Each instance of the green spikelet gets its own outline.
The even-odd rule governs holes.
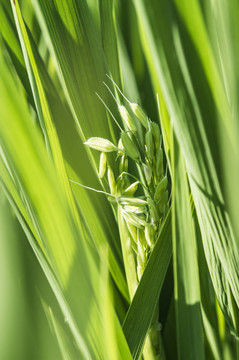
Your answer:
[[[154,200],[157,202],[162,195],[165,190],[166,190],[167,186],[167,177],[165,176],[158,184],[156,188],[154,196]]]
[[[118,108],[122,119],[126,126],[129,130],[135,130],[136,128],[134,121],[128,111],[124,105],[118,105]]]
[[[99,177],[102,178],[104,177],[106,171],[107,159],[106,154],[103,152],[102,152],[100,157],[99,170]]]
[[[140,155],[137,147],[135,144],[126,132],[122,131],[121,135],[121,139],[125,150],[129,157],[130,157],[134,160],[137,161],[140,159]]]
[[[123,195],[126,196],[133,196],[136,191],[137,191],[138,187],[139,181],[137,181],[132,184],[125,190]]]
[[[154,144],[152,130],[150,130],[152,129],[148,130],[145,136],[146,149],[146,153],[148,158],[151,162],[153,161],[154,153]]]
[[[115,145],[113,143],[106,139],[99,137],[91,137],[84,143],[85,145],[93,149],[103,152],[108,152],[117,151],[117,149]]]
[[[110,187],[110,191],[112,195],[116,195],[117,191],[117,190],[114,174],[111,168],[110,167],[109,165],[108,167],[107,175],[108,177],[108,182]]]
[[[151,121],[150,124],[150,126],[152,133],[154,143],[155,151],[156,151],[160,148],[161,142],[161,136],[159,128],[159,126],[155,123]]]
[[[148,118],[140,106],[136,103],[130,103],[130,106],[133,112],[142,125],[147,129],[148,129]]]

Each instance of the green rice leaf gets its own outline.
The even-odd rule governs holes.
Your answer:
[[[56,64],[57,70],[68,102],[76,123],[76,127],[83,141],[92,136],[92,134],[110,139],[112,138],[109,129],[107,116],[104,107],[97,98],[96,93],[105,100],[107,99],[106,90],[103,85],[107,71],[104,55],[97,29],[92,18],[85,0],[71,0],[66,2],[58,1],[53,2],[50,0],[34,0],[34,3],[41,27],[44,34],[51,53]],[[98,159],[98,155],[93,157]]]
[[[55,333],[59,346],[63,360],[75,360],[80,357],[79,356],[71,341],[68,337],[66,333],[56,317],[53,312],[51,308],[49,307],[42,301],[44,310],[50,324],[52,328]]]
[[[42,121],[42,125],[45,131],[44,132],[46,139],[47,143],[50,147],[51,152],[58,172],[71,208],[77,223],[81,227],[76,206],[71,189],[69,183],[64,162],[61,148],[56,129],[51,113],[50,109],[38,69],[27,32],[21,13],[17,0],[13,7],[14,14],[22,45],[26,63],[28,67],[28,71],[30,72],[29,77],[32,77],[34,98],[35,96],[38,114]]]
[[[1,322],[0,333],[0,357],[3,359],[15,358],[20,357],[24,358],[27,354],[27,346],[25,332],[21,330],[27,328],[28,315],[23,288],[20,283],[18,287],[16,284],[16,278],[21,279],[24,275],[24,269],[21,257],[21,238],[19,235],[19,228],[4,194],[1,188],[0,193],[0,256],[0,288],[1,292],[0,309]],[[14,341],[14,346],[11,345]]]
[[[208,269],[204,253],[201,236],[200,230],[198,222],[195,211],[194,210],[193,215],[195,233],[197,241],[198,258],[199,270],[200,282],[201,304],[201,308],[203,323],[205,333],[206,347],[208,342],[209,348],[215,359],[220,360],[222,359],[222,349],[219,332],[219,325],[221,318],[225,324],[225,320],[220,310],[221,315],[217,314],[217,310],[215,294],[210,277],[208,274]]]
[[[193,220],[190,208],[189,197],[189,192],[185,166],[177,141],[174,138],[173,157],[173,225],[173,243],[174,283],[174,291],[176,311],[177,341],[179,358],[184,359],[202,360],[205,359],[204,348],[203,330],[202,323],[200,289],[196,242],[193,226]]]
[[[157,99],[159,115],[161,128],[162,131],[164,148],[167,160],[167,165],[168,165],[171,176],[172,176],[171,163],[171,151],[172,147],[171,140],[171,126],[169,116],[161,90],[157,95]]]
[[[196,13],[191,17],[184,0],[181,5],[177,1],[177,7],[185,10],[184,14],[178,14],[172,2],[161,3],[151,0],[146,9],[142,0],[135,2],[140,25],[142,41],[155,91],[162,90],[166,106],[184,157],[201,231],[207,263],[220,306],[233,332],[238,334],[238,312],[239,305],[238,272],[239,254],[235,234],[235,228],[232,228],[232,217],[227,216],[231,205],[225,201],[225,190],[221,170],[223,163],[218,155],[224,152],[226,143],[231,145],[232,155],[230,160],[234,160],[237,167],[238,159],[233,131],[234,127],[230,127],[233,109],[229,108],[224,89],[216,66],[212,71],[215,61],[205,27],[205,20],[202,20],[202,13],[196,0],[192,3]],[[221,136],[217,133],[218,128],[224,129],[224,136],[226,141],[221,141]],[[202,28],[202,44],[199,45],[200,32]],[[208,68],[206,62],[206,52],[209,58]],[[198,26],[197,31],[191,32],[195,25]],[[154,8],[154,12],[149,11],[150,6]],[[205,47],[205,53],[203,56],[203,43]]]
[[[34,103],[31,90],[29,81],[25,65],[24,60],[19,41],[17,37],[16,30],[13,22],[5,8],[2,3],[0,6],[0,31],[1,35],[4,40],[10,56],[17,72],[25,89],[30,102],[33,107]]]
[[[55,163],[63,182],[68,199],[79,226],[81,226],[78,217],[78,211],[72,195],[69,179],[67,172],[72,175],[74,180],[81,183],[87,181],[95,175],[92,170],[88,172],[88,176],[76,175],[75,170],[79,175],[79,171],[82,168],[83,162],[79,170],[80,162],[73,162],[75,156],[72,152],[71,148],[75,145],[75,151],[80,153],[84,151],[84,157],[82,153],[82,161],[87,164],[87,157],[81,143],[75,131],[72,117],[66,105],[62,103],[50,78],[39,55],[36,50],[32,38],[28,36],[19,8],[18,11],[18,19],[21,24],[20,37],[22,37],[25,51],[26,61],[29,65],[28,67],[29,75],[32,79],[34,96],[38,105],[38,112],[41,119],[42,126],[51,150]],[[119,268],[119,256],[113,254],[117,251],[117,244],[113,243],[114,231],[108,226],[106,221],[102,222],[102,216],[99,209],[102,204],[99,204],[99,200],[89,196],[82,187],[79,191],[81,195],[78,198],[79,203],[81,210],[84,215],[86,222],[93,239],[97,246],[103,241],[107,242],[107,236],[106,231],[110,231],[112,234],[110,257],[110,269],[116,283],[126,299],[128,296],[125,281]],[[66,157],[70,164],[67,169],[63,155],[63,149]],[[107,204],[109,216],[113,219]],[[65,123],[68,123],[67,129],[65,131]],[[95,203],[98,202],[98,210]]]
[[[80,233],[72,213],[60,180],[51,161],[48,156],[39,133],[30,118],[24,97],[20,94],[1,57],[0,68],[0,94],[6,106],[1,107],[0,125],[1,131],[0,141],[2,149],[9,167],[9,171],[15,182],[20,188],[20,192],[25,201],[26,208],[31,209],[29,216],[32,212],[35,216],[31,219],[38,235],[42,239],[42,243],[49,262],[41,265],[47,266],[46,272],[49,277],[51,285],[58,298],[60,292],[61,305],[64,309],[65,314],[75,313],[65,317],[79,320],[72,320],[71,327],[78,345],[83,355],[88,358],[90,353],[98,352],[90,346],[90,339],[95,338],[95,328],[89,325],[89,319],[95,315],[95,292],[94,287],[98,282],[96,264],[91,259],[85,243],[89,240],[86,231]],[[83,339],[84,329],[87,323],[89,326],[87,338]],[[34,249],[38,250],[35,242]],[[41,263],[43,263],[43,258],[41,254]],[[81,308],[76,304],[81,303]],[[79,324],[80,330],[76,329]],[[99,343],[95,346],[99,348]],[[85,290],[80,291],[81,287]],[[12,103],[13,97],[15,101]]]
[[[123,330],[129,346],[133,359],[139,359],[142,351],[146,335],[149,328],[157,305],[164,280],[170,262],[172,251],[171,234],[171,212],[169,212],[163,226],[151,255],[144,271],[144,272],[124,321]]]
[[[105,352],[104,359],[109,360],[113,358],[118,359],[118,358],[130,360],[132,359],[126,340],[124,336],[118,319],[115,313],[113,305],[113,299],[111,289],[107,262],[104,260],[107,256],[108,251],[107,247],[102,247],[100,250],[102,262],[101,261],[100,276],[100,293],[99,295],[100,299],[102,319],[101,319],[103,339],[103,345],[105,348]],[[101,253],[105,253],[104,255]]]
[[[117,36],[115,20],[115,16],[114,1],[112,0],[100,0],[99,5],[100,5],[100,9],[101,29],[102,43],[107,62],[111,75],[115,82],[120,86],[121,84],[121,76],[120,71],[118,51]]]

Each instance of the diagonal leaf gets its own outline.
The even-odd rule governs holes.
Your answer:
[[[42,264],[47,267],[46,273],[50,276],[50,282],[57,297],[61,299],[65,314],[70,310],[66,301],[70,302],[71,311],[77,319],[80,330],[78,330],[74,320],[72,324],[73,333],[83,354],[88,354],[86,358],[96,350],[89,346],[89,341],[95,332],[94,327],[89,325],[88,338],[82,338],[86,324],[89,324],[89,314],[94,315],[90,311],[92,305],[90,299],[94,303],[95,296],[94,287],[98,282],[96,278],[96,263],[93,263],[85,246],[86,242],[83,238],[87,239],[87,231],[80,233],[70,209],[66,196],[59,178],[56,174],[55,169],[47,154],[39,133],[31,121],[24,98],[17,88],[1,57],[0,68],[0,94],[6,106],[1,108],[0,125],[1,130],[0,143],[9,167],[9,171],[19,188],[21,196],[25,199],[27,207],[34,216],[33,221],[35,229],[42,240],[49,264]],[[73,294],[71,288],[84,287],[84,292],[78,290]],[[77,296],[77,302],[81,302],[81,308],[75,306],[76,300],[73,296]],[[35,250],[39,252],[35,243],[33,244]],[[77,273],[77,283],[74,277]],[[15,99],[13,104],[11,98]],[[41,254],[41,264],[43,259]],[[89,268],[89,272],[84,271]],[[64,288],[64,298],[62,292]]]
[[[4,40],[11,58],[18,74],[25,89],[30,102],[33,107],[34,103],[31,90],[29,81],[26,70],[23,56],[21,50],[20,45],[13,22],[5,8],[1,3],[0,6],[0,31],[1,35]]]
[[[72,0],[65,2],[60,1],[42,0],[34,0],[37,13],[51,53],[57,65],[57,69],[71,110],[74,116],[76,122],[76,126],[81,136],[83,141],[93,135],[111,138],[105,109],[94,93],[98,93],[102,98],[106,100],[106,91],[103,86],[103,83],[107,69],[99,36],[85,0]],[[94,153],[94,157],[98,158]]]
[[[233,128],[229,127],[232,109],[228,109],[228,104],[216,67],[209,76],[209,73],[213,60],[209,60],[209,68],[205,70],[206,60],[202,62],[202,49],[197,47],[191,38],[194,16],[190,20],[188,8],[183,16],[179,15],[173,2],[161,3],[149,0],[147,8],[142,0],[134,2],[136,7],[140,25],[142,41],[155,90],[161,89],[164,97],[166,106],[184,157],[200,226],[205,253],[210,272],[219,303],[233,331],[237,334],[238,324],[238,309],[239,305],[238,272],[239,254],[231,218],[228,215],[228,204],[225,204],[222,173],[221,175],[222,162],[218,154],[222,153],[225,146],[225,141],[221,142],[217,132],[219,127],[224,130],[226,142],[231,142],[232,155],[231,160],[236,160],[235,153],[235,142],[232,133]],[[218,97],[215,101],[216,89],[212,91],[213,81],[208,76],[216,77],[215,86],[219,88]],[[200,37],[201,21],[200,19],[198,29],[193,36]],[[208,50],[211,43],[207,42],[205,47],[210,57],[213,49]],[[181,5],[177,2],[179,7],[185,8],[185,0]],[[184,25],[184,20],[190,22],[190,32],[188,23]],[[149,11],[151,5],[155,12]],[[195,9],[198,12],[198,3]],[[227,116],[221,119],[222,114]],[[194,0],[193,6],[198,1]],[[229,120],[228,125],[225,119]]]
[[[87,162],[85,151],[75,131],[72,118],[67,107],[63,104],[58,96],[55,88],[51,81],[37,52],[30,36],[28,36],[19,8],[17,6],[17,16],[20,27],[20,35],[22,42],[28,68],[29,74],[32,79],[34,96],[38,105],[38,111],[39,115],[42,119],[42,125],[50,146],[56,166],[62,179],[68,199],[76,218],[78,217],[76,206],[70,188],[65,163],[63,157],[63,151],[65,151],[67,159],[70,164],[67,170],[74,180],[79,180],[76,176],[80,176],[80,182],[84,182],[95,176],[94,173],[89,171],[87,177],[78,172],[83,168],[77,169],[77,175],[72,167],[79,167],[73,159],[71,148],[75,143],[75,151],[83,152],[81,160]],[[111,231],[111,242],[112,250],[110,250],[110,270],[117,285],[126,299],[128,294],[125,282],[118,264],[118,260],[119,256],[114,255],[115,248],[119,251],[114,241],[115,232],[108,224],[108,220],[111,214],[108,204],[104,201],[105,206],[108,211],[109,215],[105,214],[106,220],[100,210],[102,203],[94,196],[90,197],[82,187],[74,193],[81,195],[77,196],[81,210],[90,233],[97,246],[104,241],[106,242],[108,238],[106,231]],[[65,126],[68,119],[68,126],[65,131]],[[57,138],[60,133],[61,139]],[[61,143],[63,143],[63,148],[62,150]]]
[[[33,83],[33,91],[36,102],[37,109],[39,117],[42,121],[43,126],[45,131],[46,140],[50,147],[54,161],[65,191],[68,200],[76,221],[79,227],[81,226],[80,223],[75,203],[67,175],[60,144],[47,99],[41,79],[34,57],[30,42],[24,22],[21,13],[19,6],[18,1],[16,0],[13,6],[13,11],[19,34],[19,37],[22,45],[26,63]]]
[[[51,308],[46,305],[42,299],[42,304],[46,315],[50,324],[54,331],[58,342],[62,357],[63,360],[75,360],[80,357],[67,335],[57,318],[54,314]]]
[[[146,335],[149,328],[156,308],[163,283],[170,261],[172,252],[171,233],[171,212],[169,212],[166,218],[158,239],[147,264],[142,277],[131,304],[123,324],[123,330],[129,346],[133,359],[138,359],[140,358]]]

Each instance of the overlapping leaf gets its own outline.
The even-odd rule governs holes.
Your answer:
[[[176,319],[179,359],[196,359],[201,360],[205,359],[201,310],[201,303],[196,243],[195,233],[193,227],[193,220],[190,208],[188,186],[185,167],[181,152],[178,146],[176,139],[173,139],[173,154],[173,239],[173,251],[174,273],[174,290],[176,313]]]
[[[218,71],[200,6],[197,1],[193,1],[193,15],[186,6],[186,2],[176,2],[176,7],[173,2],[161,3],[152,0],[145,5],[143,1],[135,1],[145,53],[155,90],[158,92],[162,91],[171,121],[184,156],[200,226],[208,265],[218,299],[225,315],[232,328],[237,332],[238,326],[237,322],[239,301],[238,294],[238,249],[234,230],[232,230],[232,219],[228,217],[229,204],[225,203],[222,173],[222,162],[219,157],[225,146],[225,142],[221,142],[218,130],[224,129],[224,135],[227,142],[231,142],[231,159],[236,160],[235,151],[235,141],[231,126],[232,113]],[[235,160],[235,166],[239,165]],[[235,309],[234,302],[237,304]]]
[[[0,90],[1,96],[7,106],[1,109],[1,149],[5,168],[8,176],[1,172],[1,176],[10,199],[17,212],[25,229],[29,236],[30,241],[53,289],[72,332],[74,338],[83,358],[99,357],[102,350],[101,339],[96,336],[100,331],[99,311],[95,294],[97,293],[99,280],[97,268],[97,258],[94,250],[90,246],[91,254],[89,252],[89,235],[83,223],[80,231],[59,177],[52,162],[49,158],[39,133],[30,118],[24,98],[16,87],[1,57],[1,75]],[[45,254],[39,249],[25,221],[30,219],[29,226],[33,227]],[[21,205],[22,201],[27,212],[27,216],[16,206],[16,202]],[[16,99],[12,106],[12,98]],[[14,195],[20,194],[20,198]]]

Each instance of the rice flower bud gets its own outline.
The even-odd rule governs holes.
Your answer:
[[[140,106],[136,103],[130,103],[130,106],[133,112],[142,125],[147,129],[148,129],[148,118]]]
[[[148,202],[149,211],[154,223],[158,222],[159,220],[159,213],[155,203],[152,199],[151,200],[149,197]]]
[[[165,176],[157,185],[155,190],[154,199],[157,202],[162,195],[166,189],[167,187],[167,177]]]
[[[145,137],[146,149],[146,153],[149,159],[152,161],[154,156],[154,145],[152,131],[151,129],[147,131]]]
[[[158,179],[159,177],[160,179],[163,174],[163,151],[161,148],[157,151],[156,156],[156,172]]]
[[[125,211],[129,213],[140,214],[145,213],[145,208],[143,207],[132,205],[124,205],[124,207],[123,207]]]
[[[108,196],[107,197],[108,201],[113,204],[117,204],[117,202],[116,197]]]
[[[137,147],[130,137],[128,135],[126,132],[122,131],[121,136],[122,142],[126,152],[133,160],[137,161],[140,159],[140,155]]]
[[[166,208],[166,207],[168,200],[168,191],[166,191],[160,198],[158,201],[158,207],[161,214],[163,214]]]
[[[118,195],[120,196],[124,191],[127,186],[127,184],[126,177],[121,175],[119,176],[118,177],[116,181],[117,192],[117,196]]]
[[[143,206],[147,205],[147,201],[139,198],[132,198],[124,197],[120,197],[119,200],[120,204],[125,205],[130,205]]]
[[[118,142],[118,149],[125,151],[123,150],[125,150],[123,146],[123,144],[121,138],[120,138]],[[122,152],[119,152],[119,155],[122,155]]]
[[[145,238],[150,248],[152,248],[154,245],[154,226],[151,224],[147,224],[147,226],[145,228]]]
[[[131,224],[132,223],[127,222],[127,226],[132,238],[135,243],[137,243],[137,228]]]
[[[105,152],[102,152],[100,156],[99,171],[99,177],[102,178],[104,177],[106,171],[107,159]]]
[[[145,265],[142,258],[139,253],[139,251],[137,257],[137,262],[138,266],[142,268],[143,271],[145,266]]]
[[[111,168],[110,167],[109,165],[108,168],[108,172],[107,172],[109,187],[110,187],[110,191],[112,195],[116,195],[117,190],[114,174]]]
[[[152,178],[152,172],[150,168],[145,164],[143,164],[144,176],[145,174],[146,181],[148,185],[150,185]]]
[[[119,167],[120,173],[127,172],[128,170],[128,156],[127,158],[126,154],[123,154],[122,158],[121,156]]]
[[[150,328],[149,335],[150,333],[150,339],[152,343],[152,345],[156,348],[158,348],[160,345],[160,339],[159,335],[162,328],[162,325],[157,322],[153,324],[152,324]]]
[[[142,277],[144,269],[144,267],[142,267],[142,266],[138,264],[137,267],[137,273],[138,281],[140,281],[141,277]],[[138,262],[138,256],[137,258],[137,264]]]
[[[144,247],[146,256],[147,256],[148,247],[149,247],[147,242],[145,238],[145,228],[143,229],[137,229],[137,243],[140,242],[143,246]]]
[[[93,149],[103,152],[109,152],[116,151],[117,149],[117,148],[113,143],[106,139],[99,137],[92,137],[88,139],[84,144]]]
[[[156,152],[160,147],[161,145],[161,136],[159,127],[156,123],[152,122],[150,122],[150,127],[152,132],[153,138],[155,149]]]
[[[139,181],[137,181],[135,182],[128,187],[124,192],[123,195],[126,196],[133,196],[136,191],[138,187]]]
[[[131,246],[136,255],[138,254],[137,248],[137,244],[135,242],[130,235],[129,238],[128,238],[130,242],[129,244],[130,248]]]
[[[141,264],[143,265],[145,264],[147,260],[146,253],[144,247],[140,241],[139,240],[137,244],[138,248],[138,253],[140,257],[142,262]]]
[[[147,223],[146,224],[145,216],[142,214],[136,215],[132,213],[129,213],[123,209],[122,208],[122,213],[125,220],[125,221],[130,223],[136,227],[136,228],[140,228],[145,227]]]
[[[119,103],[118,107],[121,117],[123,121],[126,125],[129,130],[136,130],[136,127],[133,120],[128,111],[124,105],[120,105]]]

